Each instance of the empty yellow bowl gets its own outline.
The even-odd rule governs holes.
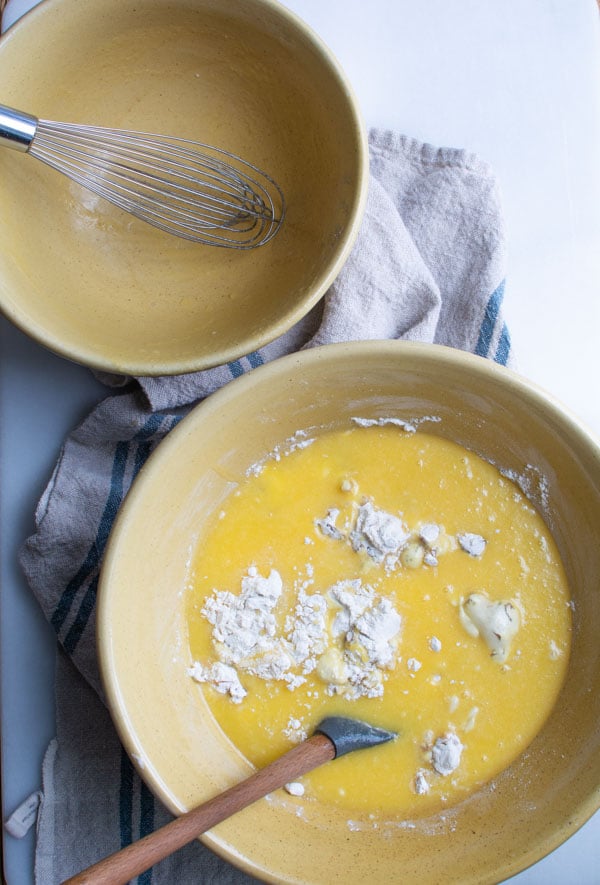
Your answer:
[[[98,369],[142,375],[175,374],[210,367],[247,354],[283,333],[310,310],[324,294],[345,262],[360,225],[368,180],[368,147],[355,98],[336,60],[316,35],[276,0],[108,0],[81,3],[76,0],[47,0],[11,28],[0,42],[1,102],[46,119],[172,134],[229,150],[269,173],[283,188],[288,211],[282,229],[270,243],[246,253],[199,245],[165,234],[113,207],[25,154],[0,150],[0,308],[17,326],[58,353]]]
[[[185,674],[190,662],[184,603],[191,556],[211,515],[220,510],[225,497],[243,480],[246,470],[301,429],[318,434],[329,428],[348,427],[350,417],[415,419],[433,415],[441,420],[427,425],[427,432],[449,437],[515,475],[529,477],[531,500],[539,507],[560,551],[574,600],[572,650],[565,682],[550,717],[528,749],[488,785],[445,812],[390,828],[348,830],[347,813],[314,801],[307,819],[298,818],[291,803],[262,801],[220,825],[203,838],[215,850],[253,875],[275,882],[357,885],[395,881],[468,885],[497,882],[535,862],[571,835],[600,805],[600,597],[600,548],[596,540],[600,517],[600,444],[548,395],[510,371],[478,357],[438,346],[393,342],[372,342],[322,347],[283,358],[234,381],[191,412],[155,451],[135,482],[118,517],[107,548],[99,589],[98,650],[108,702],[121,738],[146,782],[174,813],[188,809],[247,776],[252,767],[222,733],[196,684]]]

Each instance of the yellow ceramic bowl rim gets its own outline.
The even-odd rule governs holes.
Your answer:
[[[367,131],[354,90],[337,58],[320,36],[294,12],[275,0],[252,0],[271,10],[315,47],[318,54],[337,80],[354,120],[357,148],[358,186],[348,213],[350,221],[344,236],[340,238],[320,281],[302,300],[293,304],[285,315],[256,334],[247,337],[239,344],[221,348],[209,359],[161,362],[133,362],[119,366],[118,372],[141,376],[177,375],[212,368],[242,357],[259,349],[282,335],[305,316],[320,300],[339,274],[347,259],[357,238],[364,213],[368,191],[369,175],[369,155]],[[0,311],[20,330],[52,351],[75,362],[100,371],[118,371],[109,368],[106,362],[89,353],[84,346],[65,346],[63,342],[39,325],[26,322],[19,312],[0,303]],[[51,4],[60,5],[63,0],[44,0],[14,23],[0,38],[0,49],[24,29],[30,29]]]
[[[134,482],[117,516],[106,550],[99,585],[97,608],[97,645],[101,677],[109,709],[124,747],[132,757],[135,745],[129,728],[127,711],[124,707],[114,666],[110,632],[111,586],[107,577],[119,556],[119,536],[131,514],[143,503],[147,481],[176,455],[180,436],[192,432],[201,424],[210,425],[211,417],[228,409],[240,398],[251,398],[254,387],[293,373],[301,374],[304,368],[351,354],[356,366],[373,355],[386,355],[392,359],[422,360],[439,366],[440,378],[444,378],[444,367],[461,369],[511,391],[543,411],[553,425],[567,429],[575,447],[589,453],[600,482],[600,439],[574,414],[546,390],[512,370],[479,356],[442,345],[395,341],[361,341],[351,343],[329,344],[282,357],[237,378],[196,406],[158,446]],[[600,784],[590,784],[586,797],[568,819],[548,826],[542,837],[532,842],[528,851],[516,857],[499,860],[479,877],[465,877],[465,883],[498,882],[525,869],[543,858],[573,835],[600,807]],[[218,838],[209,833],[200,838],[225,858],[255,876],[258,872],[238,855],[231,858]],[[182,813],[166,793],[163,786],[134,760],[139,774],[174,814]]]

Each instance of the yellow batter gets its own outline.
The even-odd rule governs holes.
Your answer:
[[[417,816],[454,803],[507,767],[540,730],[558,694],[568,661],[571,625],[569,593],[558,552],[543,520],[513,482],[481,458],[440,437],[388,425],[332,432],[264,465],[233,493],[197,549],[188,601],[191,658],[199,675],[223,658],[223,645],[214,641],[210,609],[226,590],[239,600],[243,585],[278,573],[283,591],[273,609],[276,637],[288,638],[298,598],[323,597],[327,602],[324,637],[310,673],[293,667],[296,682],[261,678],[237,667],[243,699],[220,693],[213,681],[200,686],[227,737],[256,765],[263,765],[290,747],[328,714],[354,716],[399,733],[394,742],[343,758],[302,778],[305,798],[341,804],[354,815]],[[334,630],[348,613],[334,598],[340,586],[371,594],[372,614],[385,599],[391,661],[371,668],[379,682],[372,693],[344,682],[349,662],[368,658],[368,644],[355,625],[345,633]],[[368,515],[388,519],[388,529],[403,528],[395,554],[372,549]]]

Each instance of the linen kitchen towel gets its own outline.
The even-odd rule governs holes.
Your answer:
[[[384,338],[425,341],[459,348],[511,365],[510,339],[502,314],[506,257],[502,213],[497,184],[489,167],[475,156],[461,150],[439,148],[384,130],[370,131],[371,180],[364,219],[355,246],[340,275],[317,307],[290,331],[258,351],[215,369],[175,377],[103,380],[123,387],[106,398],[66,440],[61,455],[37,510],[35,532],[26,542],[20,559],[30,585],[58,638],[56,685],[57,731],[44,760],[42,797],[38,817],[36,885],[53,885],[169,820],[169,815],[139,778],[121,747],[102,699],[95,650],[95,605],[99,571],[112,522],[129,486],[148,455],[194,404],[239,375],[287,353],[332,342]],[[254,881],[197,842],[137,878],[140,885],[186,885],[190,883],[245,883]]]

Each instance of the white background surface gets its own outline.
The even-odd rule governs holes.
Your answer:
[[[367,125],[392,128],[437,145],[468,148],[493,165],[502,186],[509,239],[508,279],[504,307],[520,371],[560,399],[600,436],[600,398],[597,391],[600,365],[600,23],[596,0],[368,0],[288,0],[287,5],[303,17],[336,53],[357,93]],[[34,506],[48,479],[64,436],[105,392],[88,371],[48,353],[2,320],[0,364],[0,516],[2,552],[0,608],[3,816],[39,786],[42,754],[54,731],[52,691],[54,637],[30,595],[16,564],[16,551],[33,526]],[[516,885],[597,885],[600,881],[600,817],[599,813],[558,851],[515,878]],[[5,874],[9,885],[29,885],[33,880],[33,835],[20,841],[5,837]],[[5,26],[33,0],[10,0],[5,16]]]

